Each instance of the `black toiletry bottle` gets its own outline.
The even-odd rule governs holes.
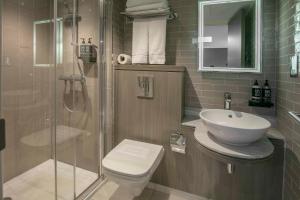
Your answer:
[[[268,82],[268,80],[266,80],[264,85],[263,88],[263,101],[266,103],[271,103],[272,92]]]
[[[255,82],[253,86],[252,87],[252,100],[253,102],[257,102],[257,103],[261,102],[262,98],[262,89],[260,85],[259,85],[257,80],[255,80]]]

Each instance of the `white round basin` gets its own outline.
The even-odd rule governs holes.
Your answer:
[[[207,128],[210,133],[219,141],[227,144],[241,146],[248,145],[262,138],[270,127],[271,127],[271,123],[265,119],[261,117],[251,114],[229,110],[215,109],[208,109],[210,110],[205,110],[200,113],[200,116]]]

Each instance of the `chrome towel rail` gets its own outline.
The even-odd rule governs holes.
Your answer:
[[[166,19],[170,20],[174,20],[178,18],[178,13],[172,10],[165,10],[160,12],[160,11],[153,13],[147,13],[137,12],[139,13],[133,12],[123,12],[119,13],[126,16],[128,20],[127,19],[126,23],[132,23],[134,18],[148,18],[161,16],[165,16],[169,17]]]

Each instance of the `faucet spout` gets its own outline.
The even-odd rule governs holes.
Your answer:
[[[227,110],[231,110],[231,104],[232,98],[231,97],[231,93],[225,92],[224,95],[224,109]]]

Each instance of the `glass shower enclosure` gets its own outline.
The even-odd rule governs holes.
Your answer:
[[[104,0],[0,0],[1,16],[1,116],[6,122],[6,148],[1,152],[2,156],[1,163],[2,168],[3,196],[15,200],[54,200],[84,199],[92,189],[100,183],[102,178],[101,167],[101,160],[103,149],[103,120],[104,96],[102,83],[105,79],[104,72],[105,68],[104,53]]]

